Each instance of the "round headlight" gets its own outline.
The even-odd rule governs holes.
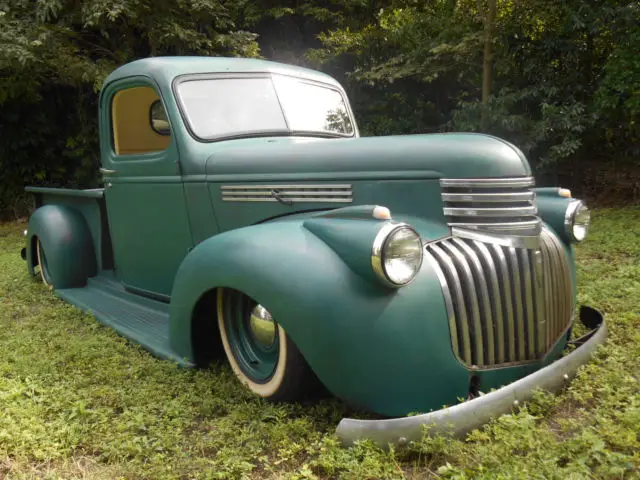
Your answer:
[[[407,284],[412,281],[420,269],[423,259],[423,251],[422,244],[419,234],[409,225],[403,224],[387,223],[379,232],[374,241],[372,252],[372,265],[374,270],[383,283],[392,287],[399,287]]]
[[[565,216],[565,226],[566,232],[571,239],[576,242],[580,242],[586,238],[590,221],[590,212],[586,205],[581,200],[575,200],[568,205]]]

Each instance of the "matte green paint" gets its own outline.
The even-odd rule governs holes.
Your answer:
[[[393,180],[359,181],[350,182],[353,190],[353,205],[381,205],[390,209],[394,219],[412,224],[425,239],[434,240],[448,235],[449,231],[443,213],[440,193],[439,179]],[[349,204],[329,203],[309,203],[297,202],[293,205],[284,205],[277,202],[223,202],[219,187],[232,183],[216,183],[210,182],[209,188],[215,207],[220,230],[225,231],[261,222],[265,219],[289,215],[296,212],[315,211],[319,209],[340,209]],[[295,180],[286,180],[297,183],[312,183],[302,177]],[[265,180],[250,182],[256,185],[273,183]],[[345,184],[337,178],[331,181],[335,184]],[[277,183],[286,183],[284,180]]]
[[[178,166],[178,152],[176,139],[173,135],[169,146],[165,151],[131,155],[116,155],[112,147],[113,143],[109,126],[112,98],[119,90],[139,86],[149,86],[157,89],[157,85],[148,78],[138,76],[111,83],[103,91],[101,99],[102,163],[105,168],[114,171],[106,180],[108,184],[104,194],[113,246],[117,276],[126,286],[168,298],[171,292],[173,278],[181,261],[193,244],[182,180]]]
[[[335,208],[342,205],[331,203],[297,203],[293,206],[272,202],[223,202],[220,186],[238,184],[302,183],[327,182],[352,185],[354,204],[379,204],[390,208],[394,216],[420,218],[432,221],[433,232],[424,232],[427,237],[440,237],[447,234],[440,197],[439,177],[520,176],[530,174],[529,166],[512,147],[497,138],[476,134],[436,134],[349,139],[315,140],[307,142],[247,142],[235,139],[236,148],[227,147],[206,159],[206,175],[221,231],[237,228],[274,216],[279,216],[296,211],[323,208]]]
[[[459,396],[465,397],[468,389],[469,373],[453,356],[440,286],[429,265],[425,265],[413,283],[399,290],[383,289],[377,282],[367,281],[350,269],[335,251],[305,227],[300,219],[284,220],[232,230],[208,239],[194,248],[179,269],[172,295],[181,301],[171,303],[171,339],[174,350],[181,356],[192,359],[190,323],[193,305],[207,292],[216,287],[238,288],[267,308],[293,339],[314,371],[331,392],[353,404],[385,415],[399,415],[430,406],[435,409]]]
[[[565,214],[568,204],[575,199],[570,198],[560,197],[557,193],[552,190],[546,189],[536,189],[536,203],[538,210],[538,214],[545,222],[549,224],[558,235],[562,239],[563,243],[571,243],[571,240],[567,234],[564,225]]]
[[[80,288],[58,289],[56,295],[95,316],[97,320],[144,347],[160,358],[164,358],[184,367],[194,367],[193,363],[180,357],[170,348],[168,334],[169,308],[167,304],[127,292],[111,272],[103,272],[89,279],[86,287]]]
[[[194,245],[218,233],[219,231],[218,221],[213,208],[214,201],[210,198],[209,191],[205,183],[185,183],[184,185],[186,202],[190,225]]]
[[[191,366],[194,360],[192,326],[195,305],[207,291],[222,287],[239,289],[266,307],[287,331],[327,389],[352,404],[389,416],[441,407],[467,395],[472,372],[454,358],[441,286],[428,261],[411,284],[398,290],[384,287],[371,272],[371,243],[383,223],[370,215],[375,204],[390,208],[394,221],[411,223],[426,242],[450,235],[442,210],[440,178],[504,177],[532,175],[523,153],[508,142],[486,135],[462,133],[357,138],[333,139],[290,137],[250,138],[205,143],[194,140],[186,128],[173,92],[173,80],[184,74],[226,72],[276,72],[324,82],[345,93],[335,79],[315,71],[261,60],[221,58],[169,57],[138,60],[115,70],[106,80],[100,96],[100,139],[102,167],[116,172],[104,175],[105,189],[77,190],[32,188],[38,208],[30,220],[27,255],[28,267],[33,274],[32,235],[41,236],[58,294],[75,305],[94,312],[98,319],[160,356]],[[123,157],[115,156],[110,121],[110,101],[118,89],[142,85],[155,87],[169,118],[172,133],[170,147],[162,152]],[[351,184],[353,203],[224,202],[220,190],[223,185],[272,184]],[[548,189],[540,189],[537,202],[542,218],[561,235],[575,276],[572,248],[566,242],[560,220],[568,203]],[[482,389],[518,378],[541,366],[548,358],[537,364],[480,372]]]
[[[222,178],[233,178],[241,183],[248,174],[252,179],[258,176],[294,179],[315,178],[334,179],[378,177],[385,180],[409,174],[411,178],[519,176],[531,174],[529,165],[511,146],[498,138],[485,135],[468,133],[447,133],[442,134],[408,135],[357,138],[353,139],[330,139],[291,143],[279,142],[243,145],[241,140],[235,148],[227,148],[210,156],[206,162],[206,173],[211,180]]]
[[[90,231],[84,218],[78,210],[64,205],[45,205],[34,212],[29,221],[27,232],[27,243],[31,248],[27,248],[27,263],[30,274],[34,275],[34,267],[37,263],[36,252],[34,248],[34,237],[40,240],[47,259],[47,269],[52,285],[57,288],[83,287],[88,277],[96,274],[95,254]]]
[[[173,56],[171,57],[156,57],[137,60],[126,64],[113,71],[105,80],[105,85],[117,80],[138,76],[147,76],[154,79],[160,84],[170,85],[178,75],[229,72],[271,72],[295,76],[326,83],[340,88],[339,83],[332,77],[321,72],[297,66],[257,59],[230,57],[217,57]]]
[[[35,194],[35,203],[37,208],[43,205],[52,204],[68,207],[82,215],[90,232],[95,254],[95,260],[97,271],[113,268],[110,239],[104,211],[103,189],[77,190],[34,187],[26,187],[27,191]]]
[[[380,285],[372,269],[371,250],[376,236],[385,222],[370,217],[366,219],[332,218],[312,217],[303,222],[304,227],[322,240],[337,253],[344,262],[356,273],[375,285],[379,285],[380,289],[387,288]]]
[[[239,73],[248,73],[269,72],[296,76],[319,82],[323,82],[340,91],[347,100],[345,91],[335,79],[320,72],[300,67],[262,60],[254,59],[198,57],[155,57],[135,61],[122,66],[108,76],[102,90],[100,103],[103,105],[107,90],[114,83],[134,77],[138,79],[146,78],[149,82],[153,82],[165,108],[174,138],[180,152],[180,170],[186,181],[192,176],[203,175],[206,158],[216,151],[221,151],[227,148],[234,148],[239,144],[255,143],[256,144],[288,142],[291,140],[281,137],[270,139],[261,138],[223,141],[211,143],[198,142],[191,136],[182,118],[173,90],[173,82],[180,75],[234,72]],[[110,129],[107,123],[101,122],[101,143],[103,151],[110,148]],[[302,138],[296,140],[304,142],[309,140]],[[354,120],[354,125],[357,135],[357,125]]]
[[[564,223],[566,210],[570,202],[576,199],[561,197],[558,194],[558,189],[552,188],[536,188],[536,205],[538,209],[538,214],[548,227],[552,229],[559,238],[567,256],[569,261],[570,271],[572,278],[572,283],[574,299],[574,306],[577,293],[576,267],[575,256],[575,249],[572,240],[567,233]]]

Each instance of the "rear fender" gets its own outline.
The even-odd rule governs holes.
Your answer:
[[[31,215],[28,226],[26,256],[28,270],[31,275],[35,275],[34,268],[37,264],[36,239],[39,239],[46,254],[52,283],[54,287],[58,289],[84,286],[88,277],[96,275],[96,257],[92,237],[85,219],[80,212],[70,207],[62,205],[48,204],[39,208]]]
[[[191,251],[179,268],[172,290],[170,336],[172,349],[180,356],[193,361],[192,321],[195,305],[210,291],[220,287],[240,290],[267,308],[292,338],[319,379],[335,395],[372,411],[403,414],[429,402],[439,403],[447,398],[467,395],[468,374],[453,355],[441,287],[430,263],[426,262],[412,284],[399,289],[389,288],[375,279],[363,276],[365,257],[370,256],[371,244],[360,239],[373,236],[384,223],[370,218],[351,219],[360,225],[360,237],[354,224],[347,228],[345,217],[337,219],[346,233],[343,239],[324,219],[309,229],[305,219],[289,219],[232,230],[206,240]],[[442,376],[450,378],[445,387],[430,388]],[[360,256],[347,254],[348,243],[353,250],[366,249]],[[353,258],[353,268],[343,258]]]

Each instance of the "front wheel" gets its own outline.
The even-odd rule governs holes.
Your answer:
[[[254,393],[270,401],[276,402],[300,400],[317,389],[319,381],[294,343],[266,309],[242,292],[228,289],[219,289],[217,300],[217,312],[219,329],[227,358],[236,376]]]

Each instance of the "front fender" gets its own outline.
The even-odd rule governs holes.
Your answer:
[[[334,394],[350,403],[384,415],[401,415],[433,406],[440,406],[452,398],[465,397],[468,391],[469,374],[455,358],[452,352],[445,307],[440,285],[430,264],[426,261],[412,284],[399,289],[390,289],[367,279],[350,268],[340,255],[305,226],[301,218],[251,226],[223,233],[201,243],[189,254],[178,270],[172,294],[170,332],[172,348],[181,356],[193,359],[191,323],[194,306],[205,293],[217,287],[226,287],[241,290],[266,307],[292,338],[322,383]]]
[[[37,262],[35,247],[35,238],[39,239],[46,254],[52,282],[55,288],[68,288],[84,286],[88,277],[96,274],[96,259],[93,242],[89,228],[82,214],[73,208],[63,205],[48,204],[37,209],[31,216],[28,224],[26,257],[28,270],[31,275],[35,275],[34,268]]]
[[[567,233],[564,225],[567,208],[569,203],[575,199],[560,196],[558,192],[559,188],[545,187],[535,189],[536,195],[536,206],[538,210],[538,214],[555,232],[566,244],[571,244],[572,240]]]

